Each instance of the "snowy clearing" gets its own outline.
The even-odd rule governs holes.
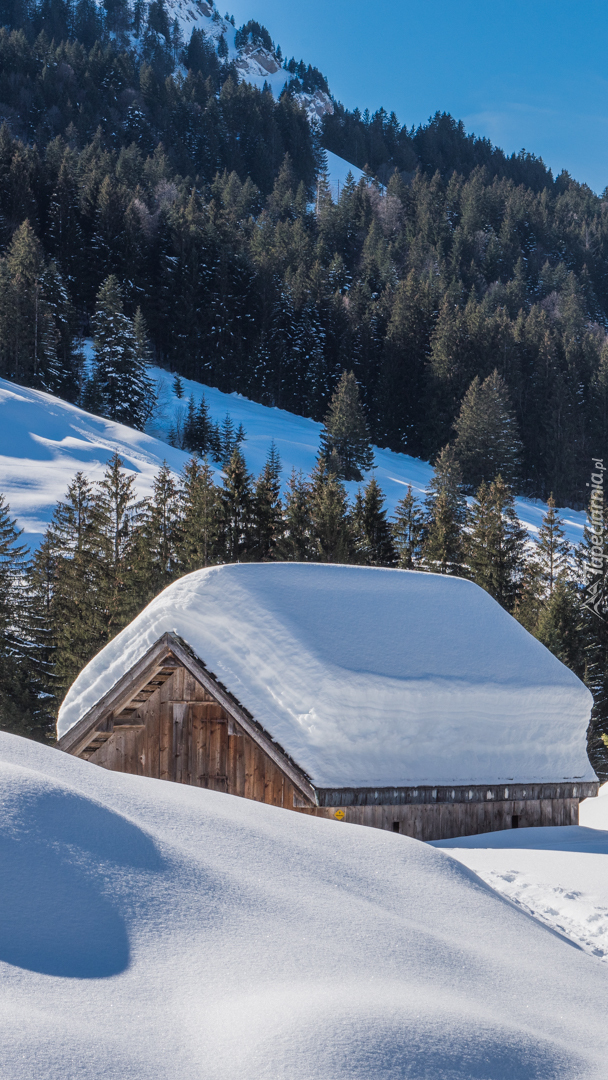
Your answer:
[[[590,690],[481,588],[463,579],[400,570],[312,564],[272,563],[219,566],[197,571],[171,584],[84,668],[69,691],[58,716],[60,738],[167,632],[176,632],[212,672],[320,788],[461,784],[534,783],[596,780],[586,754],[586,733],[592,702]]]
[[[578,827],[527,829],[500,832],[446,841],[434,841],[431,846],[441,848],[474,871],[492,887],[547,926],[565,935],[586,952],[608,962],[608,785],[604,785],[598,798],[581,802]]]
[[[4,1080],[67,1080],[343,1080],[602,1080],[608,1044],[604,1015],[608,975],[606,966],[518,910],[445,853],[399,835],[300,815],[215,792],[110,772],[14,736],[0,735],[0,767],[3,798],[0,948],[0,1067]]]
[[[213,420],[222,421],[228,411],[237,427],[242,422],[247,437],[243,447],[249,469],[256,475],[261,471],[273,438],[281,456],[285,484],[293,467],[307,475],[315,468],[322,424],[279,409],[260,405],[237,394],[228,394],[195,382],[183,379],[185,398],[179,400],[172,391],[173,376],[160,368],[151,368],[151,375],[159,390],[159,409],[146,434],[91,414],[52,395],[0,380],[0,490],[6,497],[30,548],[39,545],[57,500],[64,498],[67,486],[79,469],[92,480],[99,480],[109,458],[116,451],[136,474],[136,491],[141,498],[150,493],[153,477],[165,459],[177,474],[190,456],[168,444],[168,433],[177,414],[184,413],[190,393],[198,403],[204,392]],[[429,463],[384,449],[376,449],[374,474],[386,496],[386,507],[391,514],[410,483],[415,494],[422,499],[433,472]],[[532,535],[539,529],[545,504],[519,498],[516,502],[518,514]],[[568,539],[574,544],[582,539],[585,513],[561,510]],[[353,482],[345,485],[353,498],[359,485]],[[221,470],[216,467],[216,482],[221,482]]]
[[[173,376],[159,368],[151,368],[151,375],[160,392],[160,410],[148,430],[159,438],[166,438],[177,412],[185,413],[188,398],[192,395],[197,403],[204,394],[214,421],[222,420],[228,411],[237,427],[242,422],[247,438],[242,448],[249,467],[256,475],[261,471],[272,439],[277,446],[283,466],[283,480],[287,480],[293,467],[308,475],[314,467],[318,452],[322,424],[280,409],[258,404],[236,393],[228,394],[194,381],[183,379],[184,397],[181,401],[175,397],[172,387]],[[428,462],[386,449],[374,448],[376,466],[373,474],[386,496],[386,506],[391,514],[397,502],[404,496],[410,484],[416,497],[423,498],[434,469]],[[541,501],[519,498],[515,502],[518,516],[532,536],[538,532],[546,506]],[[560,510],[566,536],[571,543],[578,543],[582,539],[586,513],[569,510]],[[345,485],[352,498],[355,494],[359,484],[352,482]]]

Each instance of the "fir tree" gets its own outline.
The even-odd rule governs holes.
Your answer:
[[[581,678],[585,677],[586,645],[578,588],[561,573],[557,578],[548,599],[541,608],[535,632],[538,639],[562,662]]]
[[[283,522],[284,531],[279,550],[281,559],[301,562],[314,560],[317,555],[313,532],[311,488],[301,472],[297,472],[293,469],[288,482],[284,503]]]
[[[181,511],[179,490],[167,463],[163,462],[160,471],[154,478],[152,496],[142,503],[137,539],[136,573],[140,580],[140,598],[147,596],[151,599],[180,574],[180,560],[179,555],[182,543],[181,530]]]
[[[124,313],[121,292],[118,279],[111,275],[103,283],[97,296],[94,321],[94,366],[92,379],[85,393],[85,405],[109,418],[143,430],[153,410],[155,404],[153,387],[147,373],[147,360],[143,320],[139,317],[137,331],[134,324]]]
[[[472,490],[477,488],[483,480],[490,483],[499,473],[510,487],[520,479],[522,447],[515,419],[511,410],[507,386],[496,370],[482,382],[476,375],[462,402],[459,414],[454,425],[457,435],[454,445],[455,454],[460,464],[465,485]]]
[[[570,546],[566,540],[562,525],[562,521],[556,511],[555,502],[551,493],[548,500],[548,508],[544,515],[539,531],[535,554],[541,570],[546,595],[551,596],[558,579],[565,571]]]
[[[320,456],[311,478],[311,493],[310,504],[313,542],[316,561],[332,563],[348,563],[353,561],[354,549],[354,539],[346,492],[343,485],[337,477],[327,469],[324,459]]]
[[[25,569],[26,547],[18,543],[22,531],[17,529],[15,520],[10,516],[10,507],[0,494],[0,727],[21,734],[30,734],[35,723],[33,695],[27,681],[27,638]]]
[[[105,641],[111,640],[136,614],[141,604],[137,571],[137,530],[141,508],[136,501],[134,491],[135,475],[128,475],[119,456],[115,453],[109,460],[102,480],[96,485],[93,501],[95,540],[99,550],[99,570],[97,600]]]
[[[352,522],[358,561],[365,565],[376,566],[394,566],[396,559],[395,550],[393,544],[391,528],[387,520],[384,504],[385,498],[376,480],[372,477],[363,492],[358,490],[352,514]]]
[[[421,560],[425,568],[443,574],[462,574],[464,561],[464,528],[466,517],[466,502],[462,490],[462,475],[453,451],[450,447],[444,447],[436,461],[433,478],[429,485],[429,492],[425,501],[426,512],[421,549]]]
[[[61,700],[82,668],[106,644],[98,596],[100,590],[101,552],[96,529],[92,486],[80,471],[69,485],[65,500],[57,504],[46,537],[48,548],[55,562],[55,581],[51,604],[51,611],[55,649],[53,679],[57,701]]]
[[[256,561],[267,561],[276,559],[281,542],[283,529],[282,510],[280,495],[280,484],[281,466],[280,457],[272,440],[264,467],[256,483],[253,502],[252,558]]]
[[[55,678],[56,650],[55,599],[57,579],[57,558],[53,543],[48,532],[30,562],[27,577],[27,599],[25,607],[27,654],[25,659],[24,672],[33,699],[32,716],[34,738],[55,739],[55,721],[57,705]]]
[[[222,506],[220,493],[213,481],[213,473],[207,461],[202,462],[193,457],[184,467],[181,486],[181,511],[179,561],[185,573],[218,563],[223,560],[222,517]]]
[[[172,386],[174,395],[179,399],[183,398],[184,392],[183,383],[179,375],[175,373]]]
[[[490,485],[482,482],[468,515],[467,562],[472,579],[487,591],[511,613],[521,592],[525,568],[525,550],[527,534],[520,524],[515,512],[513,494],[507,485],[499,475]]]
[[[242,453],[237,445],[224,469],[221,495],[222,511],[222,528],[225,562],[237,562],[249,559],[253,541],[253,499],[252,482]]]
[[[585,664],[584,681],[592,692],[594,701],[587,736],[588,755],[595,772],[602,781],[608,780],[608,582],[607,577],[608,555],[608,501],[605,497],[600,472],[599,497],[594,490],[589,503],[583,539],[576,552],[576,559],[581,588],[579,600],[580,608],[580,625],[585,646]]]
[[[325,418],[322,432],[320,453],[325,461],[327,470],[339,479],[362,481],[362,472],[367,471],[373,467],[373,455],[368,426],[360,403],[357,383],[353,372],[347,373],[345,370],[333,395]]]
[[[424,519],[420,505],[413,494],[411,485],[408,485],[407,492],[403,499],[398,502],[395,508],[395,515],[392,525],[393,542],[396,553],[398,567],[402,569],[415,569],[420,559],[421,551],[421,542],[424,524]]]

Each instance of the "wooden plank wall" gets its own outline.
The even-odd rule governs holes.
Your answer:
[[[117,726],[109,739],[90,757],[90,761],[107,769],[152,777],[221,791],[273,805],[294,808],[294,785],[186,669],[180,667],[139,707],[137,723],[145,725],[138,728]]]
[[[470,835],[511,828],[515,816],[519,827],[578,824],[578,799],[556,799],[346,807],[305,807],[300,792],[256,743],[185,668],[180,667],[138,708],[137,727],[116,726],[112,735],[88,760],[111,770],[138,774],[215,790],[321,817],[393,831],[424,841]]]
[[[484,803],[422,804],[352,807],[337,808],[333,807],[298,808],[298,812],[394,831],[394,825],[398,822],[400,833],[423,841],[445,839],[512,828],[515,815],[518,827],[578,825],[578,799],[543,799],[545,800],[489,801]]]

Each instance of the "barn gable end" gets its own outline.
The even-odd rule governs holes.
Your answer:
[[[58,743],[59,748],[108,769],[208,788],[283,807],[314,807],[315,792],[305,775],[205,668],[202,663],[176,635],[165,634],[148,652]]]

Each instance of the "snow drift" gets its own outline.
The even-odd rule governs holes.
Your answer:
[[[166,632],[174,632],[184,639],[206,666],[303,769],[316,787],[354,787],[553,782],[595,779],[586,754],[585,737],[592,697],[580,681],[479,587],[465,580],[415,572],[350,566],[287,563],[229,565],[198,571],[172,584],[88,664],[72,686],[59,712],[58,733],[61,738]]]
[[[4,733],[0,738],[2,874],[0,878],[0,1071],[4,1080],[67,1080],[329,1080],[599,1080],[604,1077],[608,1042],[604,1020],[606,967],[523,914],[445,854],[403,836],[304,816],[210,791],[111,772]]]

